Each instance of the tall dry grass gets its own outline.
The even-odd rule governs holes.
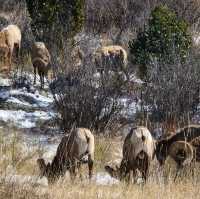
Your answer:
[[[200,191],[199,188],[199,183],[194,183],[190,181],[175,183],[171,181],[166,184],[152,183],[148,183],[144,186],[134,185],[129,185],[122,183],[117,185],[107,186],[101,186],[94,183],[83,183],[79,182],[74,184],[68,183],[62,183],[57,185],[51,186],[45,188],[39,187],[22,186],[3,184],[0,185],[0,198],[4,199],[11,198],[27,198],[33,198],[42,199],[46,198],[55,199],[71,198],[76,199],[91,199],[95,198],[102,199],[126,199],[130,198],[139,199],[181,199],[185,198],[186,199],[199,198]]]
[[[159,170],[156,160],[153,163],[150,170],[150,175],[147,184],[126,184],[124,181],[117,184],[103,185],[98,184],[94,178],[90,183],[86,177],[83,180],[77,179],[72,183],[68,178],[64,179],[60,179],[57,184],[47,186],[44,184],[39,184],[27,181],[22,182],[12,181],[3,181],[1,177],[7,173],[7,175],[36,176],[39,174],[36,164],[36,160],[39,155],[39,151],[33,151],[25,154],[21,139],[22,138],[15,133],[8,137],[0,131],[0,169],[1,173],[0,188],[0,199],[43,199],[61,199],[66,198],[79,199],[91,199],[95,198],[102,199],[126,199],[130,198],[139,199],[165,199],[200,198],[200,170],[198,164],[185,168],[175,182],[173,181],[176,169],[173,160],[168,159],[163,171]],[[96,158],[95,170],[95,174],[99,172],[103,172],[104,164],[111,159],[117,157],[116,150],[121,151],[121,139],[113,138],[97,137],[96,141],[95,160]],[[8,171],[9,166],[12,165],[13,173]],[[85,176],[88,173],[86,167],[83,170]]]

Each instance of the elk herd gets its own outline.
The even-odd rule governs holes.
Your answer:
[[[172,158],[176,162],[177,168],[177,172],[186,165],[190,165],[194,161],[199,161],[200,137],[200,125],[190,125],[178,130],[174,134],[169,137],[161,139],[156,141],[152,136],[149,130],[145,127],[139,126],[132,128],[125,138],[123,145],[123,156],[119,166],[113,167],[106,164],[104,168],[111,176],[120,180],[128,180],[132,179],[135,180],[139,171],[144,181],[146,181],[149,175],[149,168],[155,157],[156,157],[159,166],[163,166],[168,156]],[[87,163],[89,172],[89,178],[92,179],[94,160],[94,155],[95,147],[94,136],[89,129],[82,128],[76,128],[69,134],[63,137],[57,149],[56,154],[51,163],[46,164],[44,159],[41,158],[37,160],[38,165],[40,169],[40,176],[46,176],[49,182],[52,183],[64,175],[68,169],[73,180],[76,175],[78,170],[80,170],[82,164]]]
[[[19,59],[21,44],[22,36],[20,28],[16,25],[8,25],[7,27],[3,28],[0,32],[0,51],[1,67],[1,71],[7,70],[5,71],[9,73],[10,73],[11,69],[12,61],[15,55],[17,59],[18,57]],[[51,57],[44,43],[42,42],[34,42],[31,46],[31,53],[30,51],[31,56],[31,60],[33,65],[35,77],[34,75],[34,85],[36,82],[36,70],[38,70],[38,75],[40,76],[41,88],[44,86],[44,76],[48,74],[47,73],[50,68],[50,63]]]
[[[104,46],[100,47],[92,53],[92,57],[91,61],[95,64],[96,68],[96,72],[101,72],[99,73],[111,71],[116,72],[125,71],[127,64],[127,54],[125,50],[120,46],[114,45]],[[20,29],[17,25],[9,25],[0,31],[0,59],[1,63],[0,72],[6,70],[9,74],[11,70],[12,61],[15,54],[18,59],[20,54],[21,43],[22,37]],[[48,72],[50,68],[52,68],[51,56],[47,48],[43,42],[34,42],[31,44],[30,55],[34,71],[34,85],[36,82],[36,75],[37,71],[40,78],[41,88],[45,87],[44,86],[44,77],[48,78],[47,77]],[[84,59],[83,53],[79,48],[74,56],[72,51],[70,56],[78,57],[78,60],[74,60],[74,69],[76,65],[75,61],[79,67]]]
[[[200,161],[200,126],[190,125],[176,131],[173,135],[156,141],[146,127],[139,126],[132,128],[126,137],[123,144],[123,156],[119,166],[113,167],[105,164],[105,169],[111,176],[122,180],[131,178],[131,172],[134,180],[138,170],[141,174],[142,178],[146,181],[149,174],[149,168],[155,156],[160,166],[164,165],[166,159],[169,155],[176,162],[177,166],[177,171],[193,161]],[[67,135],[63,137],[57,149],[56,154],[51,163],[46,164],[44,159],[40,158],[37,161],[40,171],[40,177],[45,176],[51,184],[64,175],[68,169],[73,180],[78,172],[76,171],[81,169],[81,165],[85,163],[88,164],[89,178],[92,178],[94,162],[95,147],[94,136],[89,129],[82,128],[77,128]],[[115,72],[124,71],[127,65],[127,52],[120,46],[116,46],[103,46],[96,50],[93,61],[97,67],[97,71],[101,73],[110,70]],[[12,62],[15,53],[18,58],[20,54],[21,42],[22,38],[20,28],[15,25],[9,25],[0,31],[0,57],[5,67],[6,65],[10,73]],[[34,72],[34,83],[36,83],[36,72],[38,71],[40,78],[41,87],[44,87],[44,79],[52,65],[51,60],[51,56],[47,48],[43,42],[32,42],[30,54]],[[80,60],[82,56],[81,53],[80,56]]]

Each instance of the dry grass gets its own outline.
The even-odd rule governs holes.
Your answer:
[[[159,198],[167,199],[198,198],[200,193],[199,186],[200,184],[195,184],[190,181],[186,182],[180,182],[176,184],[170,182],[167,184],[148,183],[144,186],[134,185],[129,185],[121,183],[117,185],[108,186],[104,186],[96,185],[93,183],[83,183],[79,182],[74,184],[68,183],[63,184],[63,183],[45,188],[21,186],[0,185],[0,198],[4,199],[11,198],[34,198],[43,199],[47,198],[54,199],[68,198],[79,199],[86,199],[84,198],[91,199],[95,198],[102,199],[126,199],[130,198],[139,199],[147,199],[145,198],[152,199],[161,199]]]
[[[27,146],[25,146],[20,135],[20,133],[13,129],[5,132],[5,129],[1,129],[0,132],[0,172],[3,176],[7,173],[16,173],[22,175],[33,175],[37,172],[36,161],[35,161],[41,151],[39,149],[35,149],[31,147]],[[9,132],[12,131],[12,133]]]
[[[129,198],[140,199],[146,198],[151,199],[161,199],[198,198],[200,192],[199,188],[200,182],[200,172],[199,165],[192,166],[194,169],[186,168],[182,171],[181,176],[177,179],[176,183],[173,182],[175,167],[172,160],[168,160],[163,172],[159,172],[156,160],[152,165],[149,180],[145,185],[140,184],[127,184],[123,182],[113,185],[98,185],[94,180],[90,182],[86,179],[82,181],[78,179],[72,183],[71,181],[62,179],[56,184],[52,186],[47,186],[30,183],[19,184],[11,182],[0,181],[0,199],[26,199],[44,199],[48,198],[53,199],[69,198],[78,199],[91,199],[96,198],[101,199],[125,199]],[[38,151],[32,151],[32,153],[24,153],[20,138],[14,134],[9,140],[4,138],[3,134],[0,134],[0,166],[1,176],[4,174],[9,165],[12,165],[15,170],[15,174],[26,175],[37,175],[38,172],[35,161],[38,156]],[[103,171],[104,164],[111,158],[117,157],[114,151],[121,148],[121,143],[118,139],[104,138],[96,138],[96,146],[95,155],[96,161],[95,168],[95,172]]]

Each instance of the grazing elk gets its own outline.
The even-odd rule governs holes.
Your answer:
[[[8,25],[8,26],[2,29],[0,33],[0,50],[2,55],[0,56],[3,56],[4,62],[5,64],[8,60],[9,72],[11,71],[12,58],[14,50],[16,51],[16,54],[19,59],[19,55],[21,44],[21,32],[18,26],[14,25]]]
[[[146,181],[148,174],[150,163],[153,158],[155,147],[154,141],[149,130],[145,127],[139,126],[137,127],[132,129],[126,137],[123,146],[123,157],[119,168],[114,169],[109,166],[105,166],[105,170],[113,177],[121,179],[124,179],[128,173],[130,178],[130,172],[133,171],[133,177],[135,177],[137,168],[141,173],[143,178]]]
[[[93,173],[94,151],[94,137],[90,130],[83,128],[77,128],[70,133],[69,136],[64,136],[61,141],[61,142],[58,147],[57,150],[56,154],[51,164],[49,162],[46,166],[44,159],[38,159],[37,162],[39,166],[41,174],[41,177],[46,176],[49,182],[52,183],[56,181],[60,176],[64,176],[67,170],[69,170],[72,180],[76,175],[76,168],[80,169],[82,163],[88,163],[89,173],[89,178],[91,178]]]
[[[44,79],[45,75],[47,77],[48,72],[51,66],[50,63],[51,57],[48,50],[43,42],[35,42],[32,47],[31,52],[31,57],[34,70],[34,85],[36,82],[36,72],[37,70],[40,77],[41,88],[45,87],[44,86]]]
[[[114,45],[110,46],[104,46],[96,50],[94,57],[94,61],[96,65],[98,72],[101,72],[101,74],[104,70],[105,72],[112,71],[117,72],[121,71],[125,71],[127,64],[127,54],[125,50],[120,46]]]
[[[171,137],[164,138],[158,141],[156,145],[156,156],[161,166],[165,163],[165,161],[168,156],[172,157],[175,161],[177,165],[177,172],[174,180],[176,179],[178,172],[184,165],[189,164],[194,160],[199,161],[200,159],[199,151],[200,135],[200,125],[189,125],[176,131],[174,135],[169,136]]]
[[[193,146],[192,143],[193,140],[198,138],[199,136],[200,138],[200,125],[189,125],[176,131],[172,136],[159,140],[156,145],[156,156],[161,166],[162,165],[163,165],[166,159],[169,154],[169,149],[170,149],[172,144],[174,145],[178,141],[183,141],[183,144],[179,145],[180,147],[179,153],[182,149],[182,153],[186,153],[184,151],[185,149],[189,150],[189,148],[192,148],[189,145]],[[185,162],[185,161],[187,158],[185,157],[186,159],[182,161]],[[190,157],[189,158],[190,160]]]

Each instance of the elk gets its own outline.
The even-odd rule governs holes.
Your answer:
[[[166,160],[168,156],[172,157],[175,161],[177,165],[177,170],[176,175],[174,179],[175,180],[177,176],[179,170],[183,168],[183,166],[188,165],[194,160],[199,161],[199,149],[200,129],[200,125],[188,125],[174,132],[176,133],[174,134],[169,137],[164,138],[158,141],[156,145],[156,156],[158,161],[161,166],[164,165],[165,161]]]
[[[125,71],[127,64],[127,54],[125,50],[120,46],[114,45],[110,45],[112,46],[104,46],[98,49],[97,50],[94,55],[94,61],[97,67],[97,71],[102,73],[104,70],[105,72],[112,71],[117,72],[121,71]]]
[[[19,59],[19,55],[21,46],[21,33],[20,28],[16,25],[8,25],[8,26],[2,29],[0,33],[0,46],[1,54],[3,53],[4,62],[8,61],[8,63],[9,69],[8,67],[9,73],[11,70],[12,58],[14,50],[16,51],[16,54]]]
[[[80,170],[81,164],[86,163],[88,163],[89,175],[90,180],[91,178],[93,173],[94,153],[94,137],[90,130],[89,129],[81,128],[77,128],[71,132],[68,136],[64,136],[61,141],[57,149],[57,151],[52,163],[48,163],[46,166],[44,159],[41,158],[37,160],[40,170],[40,176],[46,176],[49,182],[52,183],[56,181],[59,177],[64,176],[67,170],[69,170],[72,179],[74,179],[76,175],[76,169]]]
[[[121,167],[113,168],[107,165],[105,166],[105,170],[113,177],[121,179],[119,180],[125,179],[128,174],[129,174],[129,181],[130,179],[130,173],[132,170],[133,174],[134,179],[135,178],[137,169],[141,172],[142,176],[145,181],[147,180],[150,163],[153,158],[155,148],[155,144],[150,132],[147,128],[142,126],[137,126],[139,127],[132,128],[131,130],[126,137],[123,146],[123,157],[120,166]]]
[[[200,137],[200,125],[188,125],[176,131],[175,134],[171,135],[171,136],[157,141],[156,146],[156,155],[158,162],[159,160],[160,165],[162,165],[166,162],[165,161],[169,154],[169,150],[172,144],[174,145],[176,142],[183,141],[184,144],[178,145],[182,148],[179,149],[183,151],[187,148],[191,148],[189,145],[193,146],[192,143],[193,140],[199,137]],[[187,145],[189,147],[184,147]],[[189,158],[190,160],[190,157]]]
[[[44,79],[45,75],[47,77],[48,72],[51,67],[50,63],[51,59],[51,57],[48,50],[43,42],[34,42],[34,44],[32,46],[31,54],[31,58],[34,70],[34,84],[36,84],[36,76],[37,70],[40,77],[41,88],[45,87],[44,86]]]

